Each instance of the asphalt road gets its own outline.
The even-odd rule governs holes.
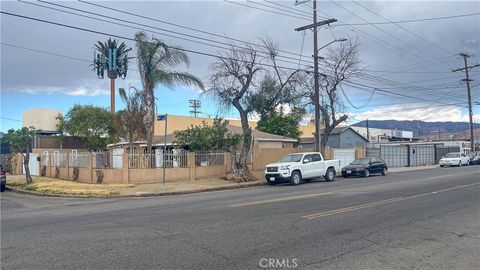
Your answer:
[[[439,168],[364,178],[338,178],[333,182],[316,181],[298,186],[271,186],[168,197],[115,199],[74,199],[35,197],[8,192],[1,195],[1,269],[270,269],[480,269],[480,166],[458,168]]]

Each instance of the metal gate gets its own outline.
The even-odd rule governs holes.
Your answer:
[[[336,159],[340,160],[340,168],[342,168],[345,166],[346,166],[352,162],[355,158],[355,150],[354,148],[352,149],[333,149],[333,158]]]
[[[380,156],[386,163],[388,167],[403,167],[408,166],[408,149],[406,145],[381,145],[380,150]]]
[[[409,166],[420,166],[431,165],[435,164],[435,146],[433,145],[410,145],[410,161]]]

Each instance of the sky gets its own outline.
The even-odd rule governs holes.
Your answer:
[[[296,6],[292,1],[141,1],[91,2],[107,7],[103,8],[86,3],[73,1],[49,2],[34,2],[4,1],[0,2],[2,11],[101,32],[106,34],[92,33],[7,15],[1,13],[1,65],[0,102],[1,108],[0,131],[21,127],[22,112],[32,108],[58,109],[65,113],[75,104],[90,104],[108,108],[110,104],[108,79],[98,79],[90,64],[93,60],[93,45],[98,41],[106,41],[111,34],[131,39],[137,31],[143,31],[172,45],[197,52],[217,55],[230,42],[228,38],[257,43],[259,37],[267,35],[279,45],[284,67],[303,68],[311,66],[313,35],[311,31],[297,32],[293,29],[311,23],[311,2]],[[377,120],[387,119],[437,121],[468,121],[467,98],[463,72],[451,72],[463,66],[463,58],[457,54],[464,51],[472,56],[468,60],[470,65],[480,64],[480,1],[317,1],[319,19],[336,18],[337,22],[319,29],[319,47],[339,38],[358,39],[360,43],[359,56],[363,74],[351,80],[356,84],[343,86],[346,97],[342,95],[350,123],[366,119]],[[160,86],[156,90],[158,113],[189,115],[188,100],[201,99],[201,116],[237,118],[235,111],[220,111],[215,101],[193,88],[179,87],[172,89]],[[209,67],[216,58],[196,53],[189,53],[191,66],[178,66],[177,70],[190,72],[208,83]],[[480,68],[471,69],[473,108],[476,122],[480,122],[480,108],[474,102],[480,102]],[[116,86],[127,89],[131,86],[142,88],[134,59],[126,79],[116,79]],[[129,56],[135,56],[135,43],[122,38],[132,50]],[[117,94],[115,107],[120,110],[124,105]],[[110,8],[131,12],[125,15]],[[74,15],[81,14],[90,18]]]

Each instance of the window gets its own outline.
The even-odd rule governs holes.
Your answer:
[[[308,159],[311,163],[313,161],[312,158],[313,155],[309,154],[310,155],[305,155],[303,159],[304,161]]]
[[[314,162],[321,161],[321,158],[319,154],[315,154],[311,155],[312,157],[312,161]]]

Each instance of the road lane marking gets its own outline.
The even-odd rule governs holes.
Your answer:
[[[302,216],[302,218],[310,220],[328,216],[357,210],[380,205],[401,201],[414,198],[437,194],[458,189],[472,186],[480,184],[480,183],[475,183],[473,184],[463,185],[445,189],[430,192],[421,194],[404,197],[398,197],[374,202],[348,207],[331,210]]]
[[[319,193],[309,194],[294,196],[287,197],[267,200],[253,201],[243,203],[233,204],[229,206],[231,207],[241,207],[245,206],[258,205],[272,203],[289,201],[303,199],[321,196],[334,194],[334,192],[322,192],[324,193]]]

